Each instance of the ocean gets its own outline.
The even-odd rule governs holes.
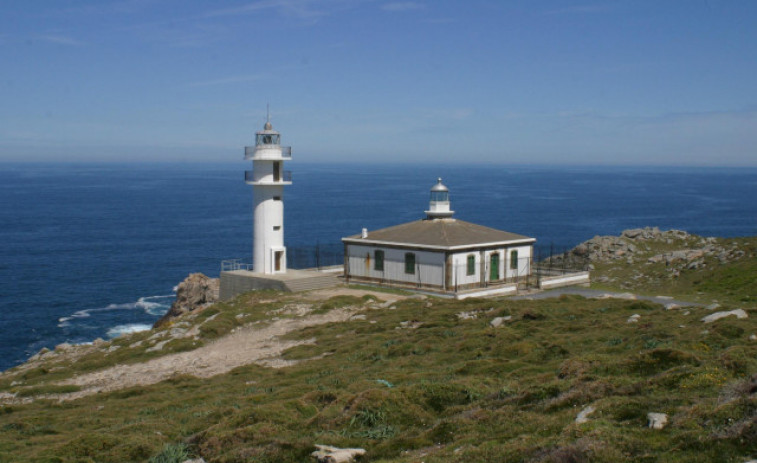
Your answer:
[[[16,365],[44,347],[52,348],[62,342],[81,343],[147,328],[167,310],[174,298],[174,287],[192,271],[218,277],[222,259],[237,258],[251,262],[252,188],[244,183],[243,171],[250,167],[248,162],[222,164],[0,164],[0,371]],[[311,164],[296,162],[286,163],[293,172],[293,185],[285,188],[285,242],[290,250],[318,245],[326,249],[339,249],[341,237],[421,218],[428,204],[429,190],[440,176],[448,187],[456,218],[538,238],[538,245],[562,251],[596,235],[619,234],[623,229],[650,226],[681,229],[701,235],[727,237],[757,235],[757,168],[672,168],[507,166],[503,165]]]

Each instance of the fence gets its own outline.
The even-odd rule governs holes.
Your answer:
[[[287,268],[297,269],[316,268],[320,268],[343,264],[344,249],[341,243],[322,244],[318,243],[311,246],[288,246],[286,256],[287,264]],[[221,262],[221,271],[246,270],[253,270],[253,264],[243,262],[243,259],[228,259]]]
[[[532,258],[527,257],[518,259],[517,266],[503,259],[494,270],[488,259],[482,263],[478,261],[473,269],[466,263],[454,265],[429,264],[419,261],[412,265],[413,269],[407,268],[404,262],[391,262],[388,258],[382,265],[382,271],[376,271],[373,263],[369,260],[354,261],[351,265],[350,273],[353,280],[381,283],[436,290],[456,291],[516,284],[519,289],[539,288],[542,279],[584,271],[588,269],[589,260],[570,252],[570,246],[534,246]],[[323,244],[317,243],[310,246],[287,246],[287,267],[294,269],[320,268],[344,264],[344,248],[342,243]],[[252,270],[252,264],[243,263],[241,259],[222,260],[221,270]],[[356,269],[356,265],[366,266],[366,269]]]
[[[580,256],[571,252],[572,247],[568,246],[557,246],[551,244],[548,246],[542,246],[534,247],[534,274],[542,276],[553,276],[584,271],[588,270],[590,262],[589,257]]]

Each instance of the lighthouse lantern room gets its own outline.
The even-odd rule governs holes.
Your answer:
[[[245,147],[245,160],[252,160],[253,170],[245,172],[245,182],[253,187],[253,271],[257,273],[272,274],[286,272],[286,249],[284,245],[283,187],[292,183],[291,172],[283,170],[284,161],[291,160],[291,147],[281,147],[280,142],[280,133],[274,130],[268,117],[263,130],[256,132],[256,145]]]

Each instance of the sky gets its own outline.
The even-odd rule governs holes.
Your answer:
[[[282,133],[282,145],[293,145],[293,161],[389,163],[393,162],[487,164],[718,166],[757,167],[757,0],[608,0],[604,1],[426,0],[251,0],[229,1],[165,0],[4,0],[0,21],[0,161],[92,161],[241,162],[245,145],[254,145],[254,132],[263,128],[268,104],[272,125]]]

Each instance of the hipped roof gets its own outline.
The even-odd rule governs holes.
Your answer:
[[[425,219],[368,232],[367,238],[362,238],[361,234],[354,235],[341,239],[347,244],[381,244],[408,247],[417,247],[450,250],[497,245],[512,244],[529,244],[535,242],[535,238],[487,227],[456,219]]]

